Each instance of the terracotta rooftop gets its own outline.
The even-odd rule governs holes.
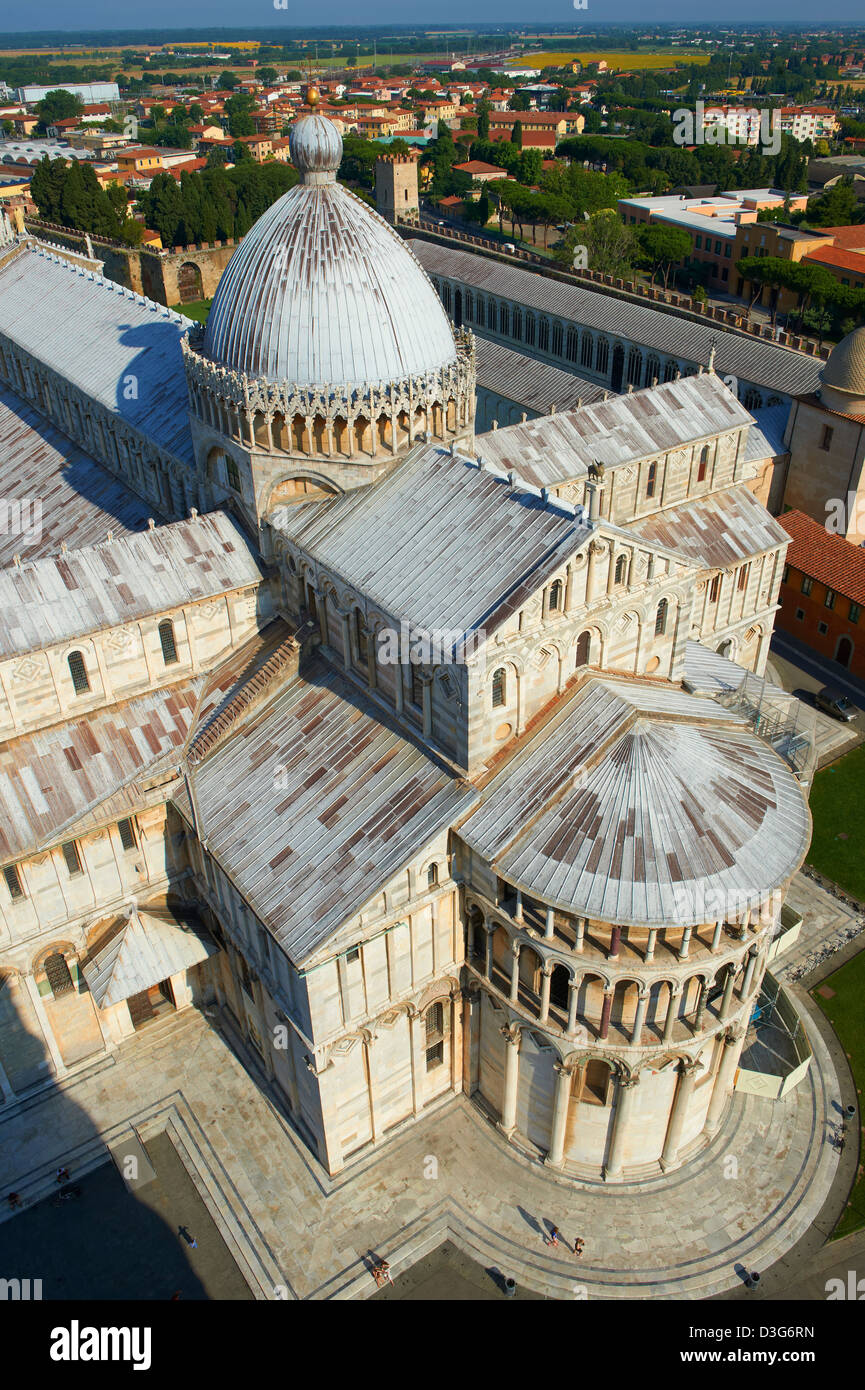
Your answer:
[[[823,525],[800,511],[784,513],[779,522],[793,540],[786,555],[788,564],[865,607],[865,549],[854,545],[843,537],[828,532]]]
[[[804,258],[808,263],[848,270],[855,274],[865,277],[865,248],[861,250],[845,249],[833,246],[829,246],[810,253]]]

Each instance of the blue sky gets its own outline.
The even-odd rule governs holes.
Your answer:
[[[604,22],[682,23],[695,22],[805,23],[863,22],[862,0],[826,0],[825,10],[814,6],[813,0],[729,0],[713,15],[694,0],[589,0],[587,9],[575,12],[571,0],[445,0],[435,0],[427,6],[407,7],[404,0],[370,0],[362,7],[353,0],[318,0],[316,6],[289,0],[287,10],[274,10],[273,0],[153,0],[135,8],[119,6],[116,0],[80,0],[71,6],[67,0],[40,0],[38,6],[28,3],[5,14],[0,22],[2,32],[61,30],[73,32],[77,28],[225,27],[244,26],[290,28],[293,24],[350,25],[376,23],[428,23],[433,27],[472,21],[511,24],[549,22],[590,28]]]

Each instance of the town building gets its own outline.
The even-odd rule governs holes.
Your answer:
[[[789,537],[754,496],[753,416],[711,369],[481,435],[476,430],[474,314],[458,315],[440,264],[431,283],[417,250],[335,179],[343,145],[334,124],[315,112],[292,126],[290,150],[301,180],[259,219],[227,264],[204,329],[102,278],[92,261],[4,230],[0,264],[0,437],[8,450],[3,490],[18,507],[0,559],[0,750],[5,786],[0,826],[0,1103],[8,1105],[185,1007],[216,1008],[236,1046],[254,1056],[293,1127],[328,1174],[336,1174],[460,1092],[471,1097],[507,1140],[558,1172],[615,1182],[670,1172],[699,1154],[722,1128],[787,887],[807,851],[811,817],[791,752],[742,708],[689,692],[688,661],[719,652],[762,674]],[[26,499],[51,494],[44,529]]]
[[[865,551],[840,535],[827,532],[826,525],[799,511],[787,511],[782,518],[782,525],[791,538],[780,591],[781,606],[777,618],[777,626],[823,657],[860,678],[865,678],[865,619]]]
[[[769,224],[757,223],[760,210],[782,208],[785,204],[785,194],[769,189],[724,192],[713,196],[692,198],[672,195],[621,199],[617,207],[625,222],[637,226],[658,223],[674,227],[687,233],[691,240],[691,248],[687,261],[707,268],[708,283],[716,287],[731,291],[736,281],[735,264],[740,255],[760,253],[747,250],[748,235],[745,229],[757,228],[754,234],[762,247]],[[789,199],[790,211],[804,210],[808,197],[795,195]]]

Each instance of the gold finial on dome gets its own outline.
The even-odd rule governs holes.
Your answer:
[[[306,104],[311,108],[316,107],[320,100],[320,94],[318,89],[313,83],[307,86],[305,97]]]

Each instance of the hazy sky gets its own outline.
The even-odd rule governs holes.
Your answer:
[[[826,0],[825,7],[815,7],[813,0],[727,0],[713,15],[704,3],[687,0],[588,0],[588,8],[575,12],[572,0],[432,0],[424,6],[407,6],[404,0],[369,0],[361,6],[354,0],[319,0],[314,6],[289,0],[287,9],[274,10],[273,0],[149,0],[141,6],[122,6],[115,0],[41,0],[37,6],[31,3],[8,8],[0,22],[1,32],[103,28],[199,27],[204,28],[308,25],[419,24],[428,23],[431,27],[475,21],[513,24],[549,22],[590,28],[604,22],[719,22],[779,23],[803,21],[809,24],[863,21],[862,0]]]

